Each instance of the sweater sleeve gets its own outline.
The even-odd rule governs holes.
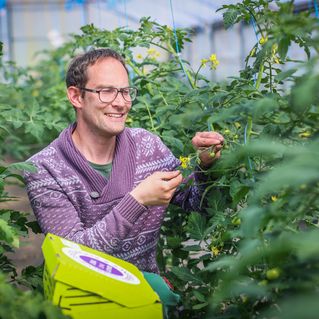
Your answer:
[[[80,217],[84,208],[73,204],[70,196],[74,196],[74,192],[67,193],[61,187],[58,181],[54,179],[46,169],[37,164],[38,172],[34,173],[25,172],[24,177],[26,182],[29,199],[36,218],[42,230],[45,234],[49,232],[95,249],[113,254],[121,247],[122,240],[126,238],[134,223],[147,208],[138,203],[130,194],[126,194],[117,204],[107,212],[103,212],[103,217],[89,227],[85,227]],[[83,196],[89,196],[83,189]]]

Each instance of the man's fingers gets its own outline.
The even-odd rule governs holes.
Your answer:
[[[209,147],[215,145],[223,144],[223,141],[220,140],[215,138],[203,138],[199,140],[198,140],[195,145],[193,142],[194,146],[201,147]]]
[[[181,172],[178,170],[174,171],[169,171],[165,172],[167,171],[162,172],[162,171],[154,173],[155,174],[161,179],[164,180],[168,181],[177,176],[180,175]]]
[[[214,132],[198,132],[200,133],[196,133],[196,134],[192,140],[192,144],[197,148],[202,147],[208,147],[214,145],[222,144],[224,143],[224,139],[223,136],[218,133]]]
[[[195,136],[204,137],[217,136],[222,137],[222,135],[220,133],[212,131],[205,131],[203,132],[196,132]]]
[[[223,140],[224,138],[220,133],[216,132],[197,132],[195,135],[196,138],[214,138],[221,139]]]
[[[169,180],[168,180],[166,185],[167,185],[169,189],[177,188],[181,183],[183,179],[183,178],[182,174],[181,174],[177,176]]]

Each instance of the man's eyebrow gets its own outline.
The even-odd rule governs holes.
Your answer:
[[[108,88],[115,88],[115,86],[113,85],[98,85],[95,87],[99,89]]]

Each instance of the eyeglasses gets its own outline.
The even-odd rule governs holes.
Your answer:
[[[121,92],[123,98],[126,102],[130,102],[134,101],[137,95],[137,88],[133,87],[128,87],[119,89],[114,87],[106,87],[108,88],[98,89],[80,88],[81,90],[99,94],[99,98],[102,103],[110,103],[114,101],[118,95],[119,92]]]

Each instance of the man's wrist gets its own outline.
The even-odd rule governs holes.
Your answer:
[[[134,188],[130,193],[131,196],[140,204],[144,206],[145,206],[144,203],[144,202],[141,196],[139,196],[139,195],[135,190]]]

